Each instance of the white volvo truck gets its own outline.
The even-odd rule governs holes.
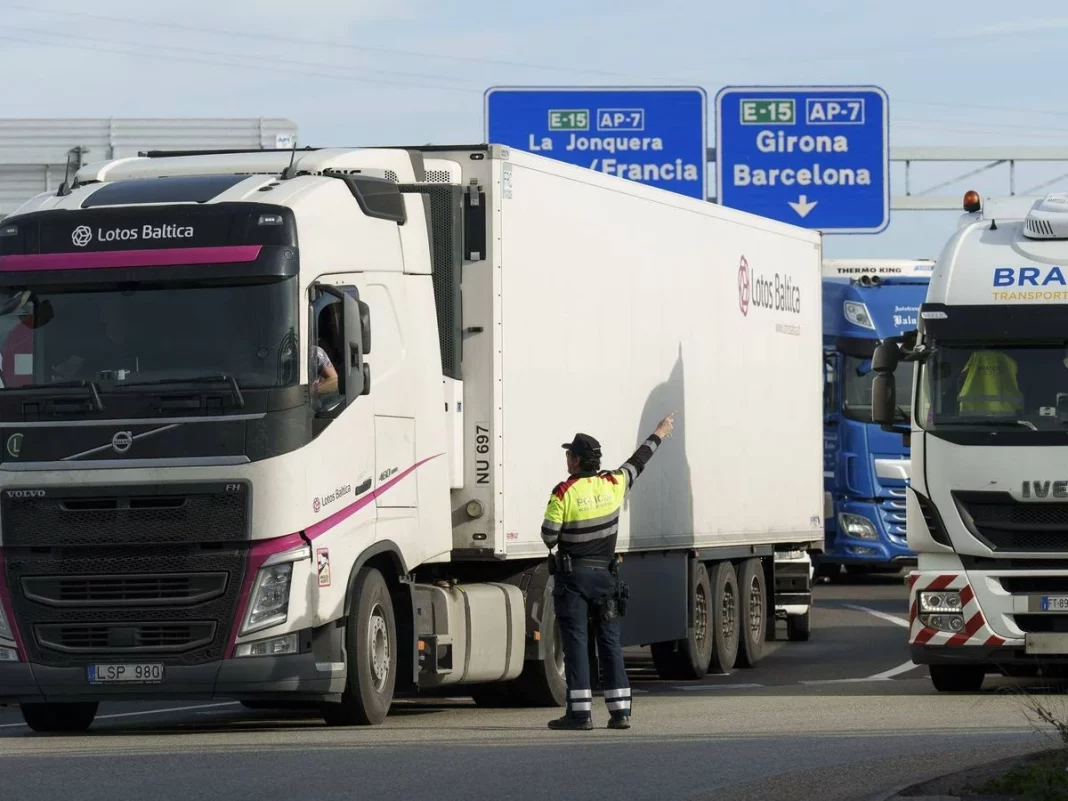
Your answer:
[[[334,724],[382,722],[395,695],[464,685],[482,703],[560,705],[565,687],[540,526],[551,489],[565,477],[562,443],[584,430],[604,442],[607,468],[622,463],[667,412],[678,412],[676,435],[661,448],[634,490],[621,522],[618,544],[631,597],[623,631],[625,645],[650,645],[660,675],[684,680],[755,663],[774,630],[774,609],[807,612],[809,563],[795,554],[822,544],[820,238],[811,232],[498,146],[149,155],[83,167],[70,190],[33,198],[0,226],[3,344],[0,360],[0,702],[19,703],[28,724],[38,731],[85,730],[101,701],[232,698],[248,704],[312,703]],[[320,346],[338,375],[321,369]],[[784,408],[781,386],[797,390]]]
[[[907,542],[918,555],[917,569],[910,573],[910,645],[913,662],[928,665],[934,686],[942,691],[978,691],[988,673],[1023,675],[1061,671],[1068,663],[1068,324],[1068,195],[981,200],[969,191],[958,230],[939,255],[916,332],[885,342],[876,353],[876,421],[889,428],[896,426],[893,368],[903,358],[916,362],[911,427],[912,470],[907,509]]]

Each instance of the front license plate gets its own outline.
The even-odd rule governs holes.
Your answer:
[[[164,679],[164,665],[159,663],[141,664],[99,664],[89,665],[87,669],[88,681],[93,684],[152,684],[161,683]]]
[[[1043,596],[1041,600],[1041,605],[1042,611],[1051,612],[1064,612],[1068,611],[1068,596]]]

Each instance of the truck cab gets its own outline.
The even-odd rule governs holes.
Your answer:
[[[909,477],[909,449],[900,436],[884,431],[872,421],[872,356],[878,343],[916,327],[918,311],[928,287],[934,261],[885,259],[844,260],[826,259],[823,266],[824,419],[825,551],[817,555],[817,574],[834,580],[843,572],[860,573],[883,570],[894,572],[915,559],[906,542],[905,495]],[[903,365],[897,377],[904,390],[909,384],[911,366]],[[907,403],[896,411],[898,423],[909,420]]]
[[[934,686],[941,691],[976,691],[991,671],[1012,675],[1063,672],[1068,668],[1068,388],[1068,330],[1065,325],[1065,303],[1068,299],[1068,194],[981,201],[976,192],[967,193],[959,227],[940,253],[916,331],[883,343],[874,355],[875,384],[873,418],[886,429],[911,435],[914,469],[908,494],[907,541],[918,557],[917,568],[909,574],[909,640],[913,662],[928,665]],[[896,422],[894,410],[909,399],[913,411],[910,427]],[[910,387],[897,380],[903,364],[916,371]]]

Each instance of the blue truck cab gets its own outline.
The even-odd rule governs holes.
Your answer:
[[[900,435],[885,431],[871,421],[873,376],[870,359],[878,342],[916,328],[919,309],[925,297],[934,265],[933,260],[864,259],[826,259],[823,266],[824,425],[825,544],[823,553],[813,554],[817,575],[835,579],[844,569],[847,573],[894,572],[916,561],[906,542],[905,490],[909,479],[910,454]],[[902,363],[896,375],[901,424],[908,424],[912,381],[912,364]]]

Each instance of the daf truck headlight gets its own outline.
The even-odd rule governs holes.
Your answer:
[[[293,568],[293,562],[267,566],[260,569],[256,578],[250,598],[248,610],[242,629],[242,634],[247,634],[286,622],[287,618]]]
[[[867,518],[860,515],[845,513],[840,513],[838,517],[839,527],[843,532],[852,537],[865,540],[878,540],[878,533],[874,524]]]
[[[853,301],[845,301],[843,305],[844,317],[851,323],[859,327],[874,330],[875,327],[868,309],[864,303]]]

